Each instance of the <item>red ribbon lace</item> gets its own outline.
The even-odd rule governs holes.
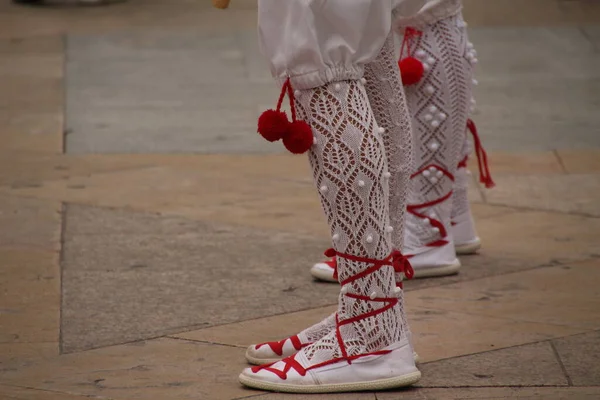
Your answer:
[[[477,155],[478,166],[480,174],[479,182],[485,184],[486,188],[491,188],[495,186],[495,184],[492,178],[490,173],[489,166],[487,158],[487,154],[482,144],[479,136],[477,130],[475,123],[469,118],[467,122],[467,127],[473,137],[475,149],[476,157]],[[466,159],[465,162],[466,167]]]
[[[411,50],[410,45],[413,40],[421,36],[422,32],[412,27],[407,27],[405,30],[403,39],[400,52],[400,59],[404,58],[403,57],[405,47],[407,52],[407,57],[413,56]]]
[[[283,347],[286,341],[290,340],[294,348],[298,351],[304,347],[308,345],[307,343],[303,345],[297,335],[295,335],[288,338],[275,342],[269,342],[258,344],[255,347],[257,350],[263,346],[268,345],[274,353],[280,356],[283,354]]]

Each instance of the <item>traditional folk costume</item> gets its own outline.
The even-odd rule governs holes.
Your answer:
[[[399,84],[391,32],[374,59],[365,55],[375,53],[370,47],[383,35],[365,20],[357,24],[352,18],[383,7],[369,2],[344,2],[345,10],[333,9],[335,2],[307,2],[316,8],[301,6],[291,14],[284,13],[279,17],[295,18],[301,10],[313,19],[317,8],[319,13],[312,36],[287,32],[305,46],[320,49],[314,52],[295,49],[295,58],[285,51],[272,53],[271,60],[304,60],[304,68],[280,69],[272,62],[273,71],[295,103],[302,119],[312,126],[314,144],[298,129],[273,137],[265,135],[270,140],[281,138],[291,152],[301,152],[308,148],[317,186],[331,228],[333,247],[326,254],[333,257],[331,261],[315,265],[310,272],[321,279],[339,281],[342,286],[338,311],[312,327],[284,340],[250,346],[245,356],[253,364],[276,363],[244,371],[240,378],[243,383],[265,389],[301,392],[373,390],[406,385],[418,379],[408,328],[402,305],[402,278],[413,274],[408,257],[417,277],[439,276],[457,272],[460,264],[455,255],[476,252],[480,245],[474,226],[467,197],[468,175],[466,163],[470,151],[467,130],[472,132],[481,173],[480,179],[488,188],[493,185],[487,166],[486,156],[469,115],[474,106],[471,94],[476,53],[467,37],[459,0],[431,0],[424,4],[393,2],[395,30],[404,36],[399,64],[407,98]],[[337,30],[347,18],[365,34],[348,35],[342,51],[330,52],[329,44],[339,46]],[[286,119],[275,124],[272,119],[264,131],[285,131]],[[271,38],[268,29],[261,29],[266,49]],[[335,12],[336,18],[320,14],[322,10]],[[391,269],[385,266],[393,267],[395,285],[389,283]],[[321,63],[321,69],[312,68],[311,63]]]

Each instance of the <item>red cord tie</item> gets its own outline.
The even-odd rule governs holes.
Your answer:
[[[415,40],[422,35],[422,32],[412,27],[407,27],[405,30],[400,52],[400,60],[397,62],[400,70],[402,82],[405,85],[412,85],[418,83],[424,75],[424,68],[423,63],[416,58],[412,56],[412,52],[410,46],[412,41]],[[407,57],[402,58],[406,47]]]
[[[295,335],[277,342],[269,342],[258,344],[254,347],[257,350],[266,345],[268,345],[274,353],[280,356],[283,354],[283,349],[285,342],[289,339],[295,350],[299,351],[299,350],[308,345],[308,344],[303,345],[297,335]]]
[[[493,188],[495,184],[491,176],[491,175],[487,158],[487,154],[482,144],[479,136],[477,130],[475,123],[470,119],[468,119],[467,124],[467,129],[471,132],[474,141],[475,151],[477,157],[478,165],[480,175],[479,182],[485,184],[485,188]],[[463,161],[466,167],[466,160]]]
[[[440,198],[421,204],[411,204],[407,205],[407,211],[419,218],[429,221],[433,227],[438,229],[441,237],[444,238],[447,236],[447,231],[442,222],[434,218],[432,218],[418,211],[419,210],[425,208],[432,207],[447,200],[452,196],[453,192],[451,189],[447,194]],[[435,164],[428,164],[411,175],[410,178],[412,179],[421,175],[425,171],[432,167],[436,168],[436,170],[440,171],[453,182],[455,181],[455,177],[448,171],[446,169]],[[427,244],[425,245],[429,247],[439,247],[449,243],[447,240],[441,239]]]
[[[273,368],[274,363],[253,367],[252,370],[255,374],[262,370],[270,371],[283,380],[287,380],[287,373],[292,369],[296,370],[301,376],[305,376],[307,371],[324,366],[340,362],[346,362],[350,365],[353,361],[362,357],[387,354],[391,352],[390,350],[383,350],[351,356],[348,356],[340,331],[341,326],[349,324],[375,316],[384,312],[394,307],[398,302],[398,298],[377,297],[373,298],[369,296],[360,295],[346,292],[342,295],[358,300],[374,302],[385,303],[385,306],[341,321],[336,313],[336,338],[343,357],[333,359],[305,368],[295,360],[295,354],[280,361],[284,366],[283,371]],[[414,276],[414,272],[410,264],[400,251],[395,250],[389,256],[382,260],[370,259],[337,252],[335,249],[329,249],[324,253],[328,257],[341,257],[353,261],[371,264],[369,268],[340,282],[342,286],[353,282],[377,271],[385,266],[392,266],[395,272],[403,272],[408,280]]]
[[[309,150],[313,144],[314,139],[311,127],[305,121],[297,120],[295,108],[295,100],[294,93],[289,77],[282,87],[276,109],[269,109],[262,113],[258,120],[258,126],[257,131],[264,138],[271,142],[282,140],[286,149],[295,154],[302,154]],[[289,121],[286,113],[280,110],[286,93],[288,97],[293,121]]]

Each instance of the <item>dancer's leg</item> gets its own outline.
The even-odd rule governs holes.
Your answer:
[[[426,66],[425,74],[418,84],[406,87],[407,100],[412,117],[416,157],[415,168],[411,177],[408,205],[407,224],[404,251],[410,255],[416,277],[438,276],[457,272],[460,265],[455,253],[451,232],[452,193],[465,133],[471,97],[472,73],[468,55],[466,28],[461,15],[458,13],[421,28],[422,34],[417,40],[413,52]]]
[[[402,267],[402,257],[392,252],[389,212],[389,175],[382,134],[376,122],[360,75],[355,79],[349,74],[342,79],[334,75],[338,69],[332,68],[316,75],[332,81],[312,87],[298,87],[296,102],[300,116],[312,126],[317,142],[310,153],[310,160],[321,201],[330,227],[334,250],[338,258],[338,275],[342,287],[334,329],[318,341],[302,349],[296,354],[272,365],[247,369],[240,375],[241,382],[249,386],[270,390],[297,392],[324,392],[380,389],[403,386],[418,381],[420,374],[414,365],[406,322],[403,317],[402,290],[396,287],[394,272]],[[316,7],[318,15],[310,14],[312,2],[294,2],[293,8],[309,7],[294,12],[293,25],[277,29],[294,29],[294,23],[303,24],[324,19],[329,30],[336,19],[342,20],[351,15],[355,18],[367,18],[363,22],[371,34],[381,26],[387,26],[383,37],[373,37],[369,46],[370,50],[376,49],[374,54],[364,54],[367,62],[375,58],[389,32],[391,3],[380,1],[350,3],[340,0],[337,8],[329,1],[330,8]],[[262,0],[259,4],[259,11],[270,12],[269,7],[289,7],[290,2]],[[339,12],[350,4],[360,4],[362,8],[369,3],[368,9],[340,16]],[[289,63],[299,59],[291,47],[287,53]],[[339,39],[345,34],[338,32],[334,54],[339,55]],[[351,70],[361,72],[360,62],[354,59]],[[309,28],[320,38],[319,26],[314,25]],[[355,31],[345,32],[351,38],[357,38]],[[362,44],[367,37],[358,35]],[[333,14],[323,19],[323,13]],[[306,18],[299,18],[298,11]]]
[[[404,237],[403,229],[405,204],[407,185],[410,173],[412,158],[412,141],[410,129],[410,122],[403,90],[400,82],[394,48],[394,36],[390,34],[383,47],[375,60],[365,66],[365,76],[363,80],[368,98],[376,121],[383,132],[382,136],[389,167],[390,207],[390,227],[386,230],[391,231],[392,244],[394,248],[400,248]],[[321,338],[335,327],[335,314],[293,336],[277,342],[264,343],[250,346],[247,351],[246,356],[249,362],[257,364],[271,362],[293,354],[307,345]],[[329,266],[324,271],[331,280],[333,280],[333,272]],[[402,276],[398,273],[397,282],[402,282]]]

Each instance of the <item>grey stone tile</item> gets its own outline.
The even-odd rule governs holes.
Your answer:
[[[600,147],[599,130],[600,116],[596,111],[600,103],[600,56],[578,28],[512,28],[475,28],[470,30],[470,35],[478,50],[480,62],[475,71],[480,84],[476,89],[477,108],[474,118],[477,123],[485,145],[488,149],[515,151],[549,150],[559,148],[584,148],[589,146]]]
[[[67,142],[67,151],[71,153],[142,152],[208,152],[212,153],[237,152],[282,152],[281,146],[268,146],[256,133],[256,120],[262,110],[275,104],[277,97],[277,90],[257,48],[256,32],[234,31],[230,35],[208,36],[189,31],[134,32],[93,36],[72,36],[69,40],[66,84],[67,88],[67,127],[70,133]]]
[[[505,386],[566,386],[568,382],[565,376],[549,342],[538,343],[439,361],[422,365],[423,378],[417,385],[423,387],[450,387]]]
[[[600,147],[600,116],[596,111],[600,105],[600,78],[529,78],[525,81],[514,79],[487,80],[483,76],[475,92],[477,103],[477,109],[473,118],[477,123],[479,132],[487,149],[525,152],[560,149]]]
[[[600,365],[598,361],[600,358],[600,331],[593,332],[554,340],[553,342],[560,358],[572,383],[576,386],[600,386]]]
[[[174,218],[123,211],[70,205],[67,212],[63,267],[62,350],[69,352],[255,318],[301,310],[336,303],[339,286],[313,282],[307,273],[307,267],[321,253],[323,244],[321,240],[280,233],[266,233],[241,227],[220,226]]]
[[[600,60],[593,46],[578,27],[495,27],[493,28],[474,28],[469,30],[469,35],[477,50],[479,62],[475,71],[482,79],[527,82],[531,79],[550,78],[564,79],[569,78],[587,78],[600,76],[599,64]]]

